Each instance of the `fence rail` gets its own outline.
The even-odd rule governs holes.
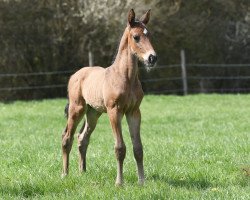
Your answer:
[[[45,85],[33,86],[17,87],[8,87],[0,88],[0,91],[13,91],[24,90],[28,90],[43,89],[47,89],[60,88],[67,87],[67,84],[58,84],[56,85]]]
[[[214,67],[219,68],[224,68],[222,67],[227,68],[231,68],[231,67],[233,68],[238,67],[236,68],[243,67],[250,67],[250,64],[188,64],[185,66],[190,67],[197,67],[202,68],[200,67],[211,68],[209,67],[214,68]]]
[[[72,70],[69,70],[65,71],[53,71],[41,72],[37,72],[21,73],[8,73],[0,74],[0,78],[3,77],[17,77],[26,76],[24,77],[32,76],[36,76],[51,75],[69,74],[75,72]]]

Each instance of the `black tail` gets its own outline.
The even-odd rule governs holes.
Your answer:
[[[68,113],[69,107],[69,103],[67,103],[64,110],[65,116],[68,120]]]

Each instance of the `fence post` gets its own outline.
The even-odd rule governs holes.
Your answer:
[[[183,94],[186,95],[188,94],[188,90],[187,79],[186,64],[185,52],[182,48],[180,55],[181,53],[181,66],[182,74],[183,90]]]
[[[88,52],[89,66],[93,66],[93,55],[91,50],[88,51]]]

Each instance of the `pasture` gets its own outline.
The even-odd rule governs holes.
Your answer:
[[[116,174],[116,162],[114,152],[114,142],[109,122],[106,113],[100,118],[97,127],[92,136],[87,155],[87,172],[79,175],[78,166],[78,152],[75,138],[70,157],[70,171],[68,177],[61,179],[62,164],[61,151],[61,134],[65,126],[64,109],[67,100],[63,99],[23,102],[19,101],[6,104],[0,102],[0,199],[21,199],[25,198],[32,199],[249,199],[250,185],[250,175],[245,171],[250,170],[250,95],[192,95],[183,97],[175,96],[153,96],[145,96],[141,106],[142,116],[141,136],[144,147],[144,159],[146,182],[145,186],[141,187],[137,185],[136,165],[133,156],[132,147],[125,118],[123,120],[123,134],[127,148],[127,152],[124,164],[124,186],[120,188],[114,186]]]

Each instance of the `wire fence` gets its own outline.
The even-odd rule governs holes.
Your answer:
[[[50,75],[54,75],[67,74],[75,72],[72,70],[68,70],[66,71],[57,71],[43,72],[39,72],[23,73],[10,73],[0,74],[0,78],[3,77],[19,77],[26,76],[24,77],[33,76],[37,76]]]
[[[141,79],[142,84],[146,92],[146,93],[159,94],[176,94],[199,93],[209,93],[213,92],[218,93],[234,92],[232,93],[250,92],[250,64],[185,64],[186,75],[184,78],[183,76],[181,64],[176,64],[172,65],[164,65],[158,66],[153,70],[152,74],[149,78],[145,78]],[[45,90],[62,88],[66,89],[67,85],[67,79],[65,79],[65,82],[57,82],[57,83],[41,85],[41,84],[25,86],[11,86],[0,87],[0,92],[8,92],[30,90]],[[49,71],[41,72],[19,73],[6,73],[0,74],[0,80],[4,78],[33,77],[38,77],[57,75],[63,75],[68,77],[75,72],[72,70],[65,70],[63,71]],[[215,75],[221,68],[223,72],[230,70],[237,70],[237,73],[231,72],[230,74],[226,73],[223,75]],[[224,84],[213,88],[214,84],[213,83],[219,81]],[[171,76],[171,73],[167,73],[172,70],[176,70],[175,74],[180,76]],[[225,84],[225,81],[230,81],[230,84]],[[209,73],[205,74],[206,70],[209,70]],[[184,82],[186,82],[186,89],[184,86]],[[238,84],[243,81],[245,84]],[[173,85],[178,86],[173,89]],[[202,70],[202,73],[197,72]],[[148,76],[152,73],[150,73],[146,76]],[[189,77],[189,73],[192,74]],[[195,84],[191,82],[197,82]]]
[[[44,85],[32,86],[16,87],[8,87],[0,88],[0,91],[10,91],[25,90],[29,90],[44,89],[62,88],[67,87],[67,84],[56,84],[52,85]]]

